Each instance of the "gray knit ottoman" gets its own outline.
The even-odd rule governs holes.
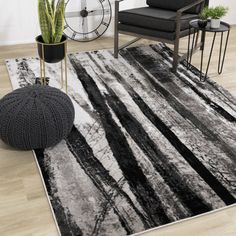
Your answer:
[[[49,86],[33,85],[15,90],[4,97],[0,101],[0,138],[6,143],[18,149],[27,150],[44,148],[53,146],[63,139],[67,137],[73,125],[74,117],[74,108],[70,99],[66,94],[55,88]]]

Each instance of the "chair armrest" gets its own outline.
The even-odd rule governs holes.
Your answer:
[[[183,11],[184,12],[187,10],[191,9],[191,8],[200,4],[202,4],[206,1],[204,0],[197,0],[197,1],[182,8],[181,8],[178,10],[177,11],[176,20],[175,18],[176,24],[176,38],[178,39],[180,36],[180,30],[181,26],[180,21]]]
[[[125,1],[123,0],[116,0],[114,1],[115,3],[114,15],[115,17],[114,16],[115,23],[116,27],[115,25],[115,31],[118,23],[118,15],[120,6],[120,2]]]
[[[182,8],[177,11],[177,15],[182,13],[186,11],[187,10],[191,9],[191,8],[200,4],[206,1],[204,0],[199,0]]]
[[[119,6],[120,2],[125,1],[123,0],[116,0],[114,1],[115,3],[115,13],[118,13],[119,9]]]

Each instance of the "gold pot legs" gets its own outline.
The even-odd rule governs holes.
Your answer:
[[[63,89],[64,88],[64,84],[65,82],[65,89],[66,93],[68,92],[67,77],[67,43],[66,41],[64,45],[65,49],[65,56],[63,60],[61,62],[61,80],[60,78],[61,84],[61,89]],[[44,54],[44,46],[42,43],[42,60],[40,57],[40,80],[42,85],[46,85],[47,84],[46,77],[46,66]]]

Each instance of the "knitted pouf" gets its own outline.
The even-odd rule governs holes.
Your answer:
[[[0,138],[6,143],[19,149],[26,150],[44,148],[53,146],[63,139],[67,137],[72,128],[75,114],[73,105],[69,97],[58,89],[49,86],[33,85],[15,90],[4,97],[0,101]]]

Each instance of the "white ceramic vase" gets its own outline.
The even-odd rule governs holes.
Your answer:
[[[211,28],[214,29],[220,28],[220,19],[211,19]]]

